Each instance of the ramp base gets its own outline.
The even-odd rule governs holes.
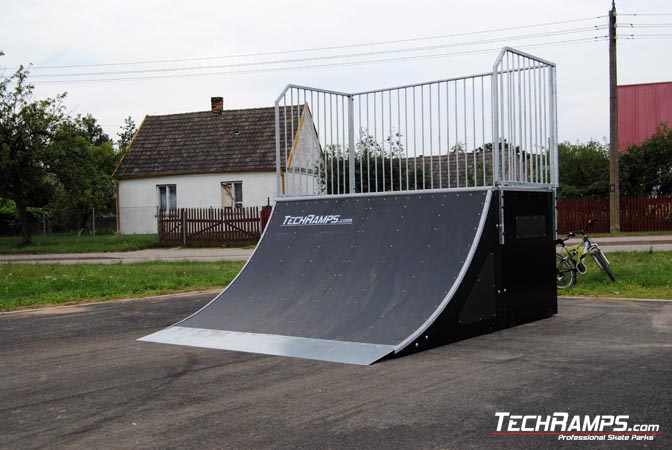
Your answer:
[[[246,352],[280,356],[295,357],[325,361],[363,365],[369,365],[394,352],[395,347],[391,345],[375,344],[330,340],[266,334],[226,331],[174,326],[138,339],[141,341]]]

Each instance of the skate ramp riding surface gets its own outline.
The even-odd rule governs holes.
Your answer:
[[[490,190],[475,190],[404,194],[367,195],[278,201],[264,235],[252,257],[234,281],[209,304],[193,315],[173,326],[140,339],[146,341],[252,352],[358,364],[369,364],[401,350],[424,332],[444,310],[465,274],[478,243],[492,195]]]

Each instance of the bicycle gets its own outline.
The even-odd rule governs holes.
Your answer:
[[[556,240],[556,245],[562,245],[561,253],[556,253],[556,267],[557,287],[563,289],[574,285],[577,281],[577,274],[585,274],[587,269],[583,261],[589,253],[597,265],[606,272],[613,283],[617,280],[610,268],[610,262],[597,244],[591,240],[587,232],[592,225],[597,222],[597,219],[591,219],[587,223],[584,229],[575,232],[571,232],[565,237]],[[567,246],[565,242],[578,234],[582,235],[581,241],[575,245]]]

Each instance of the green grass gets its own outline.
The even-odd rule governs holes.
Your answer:
[[[33,235],[33,244],[25,247],[20,245],[21,238],[13,236],[9,237],[0,237],[0,254],[18,254],[61,253],[98,252],[119,251],[129,251],[157,247],[159,246],[157,234],[133,235],[122,235],[118,234],[91,236],[81,236],[65,234],[46,235],[46,237],[39,235]]]
[[[672,251],[653,251],[617,252],[609,253],[607,248],[607,256],[611,263],[611,268],[617,280],[613,284],[606,274],[596,266],[589,256],[585,259],[588,271],[585,275],[577,274],[577,284],[567,289],[558,289],[559,295],[570,295],[608,297],[651,298],[672,300]]]
[[[27,306],[89,300],[100,300],[129,297],[136,297],[225,286],[234,278],[244,263],[240,261],[200,262],[185,261],[183,262],[148,262],[128,264],[75,264],[71,265],[49,264],[0,264],[0,310],[11,310]]]

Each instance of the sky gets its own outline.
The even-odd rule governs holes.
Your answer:
[[[279,93],[289,83],[352,92],[488,72],[502,46],[514,47],[556,63],[558,79],[558,128],[560,141],[604,140],[609,133],[607,16],[611,0],[510,0],[506,2],[483,0],[397,1],[342,0],[335,2],[297,0],[221,1],[121,0],[103,2],[72,0],[5,0],[0,17],[0,71],[9,76],[19,64],[32,65],[30,78],[37,98],[50,97],[66,91],[65,107],[70,114],[92,114],[111,137],[116,138],[125,117],[131,116],[138,125],[144,116],[208,110],[211,96],[224,96],[225,109],[272,106]],[[667,0],[633,0],[616,2],[619,15],[618,69],[619,85],[672,80],[672,58],[668,57],[672,32],[672,4]]]

